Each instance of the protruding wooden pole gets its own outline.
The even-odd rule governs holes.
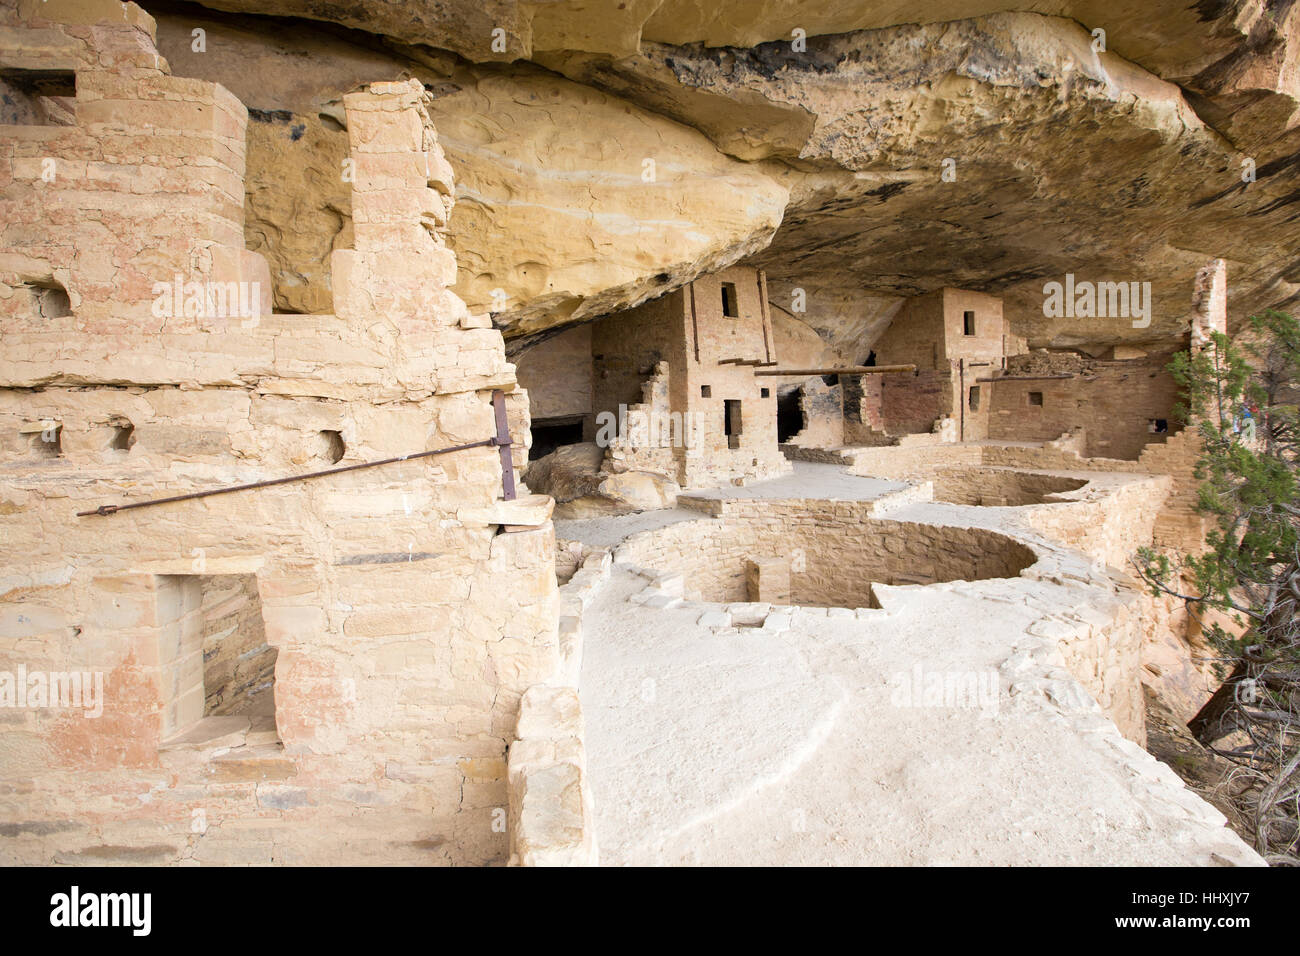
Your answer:
[[[757,376],[803,376],[836,374],[844,375],[874,374],[912,372],[916,370],[915,365],[909,364],[904,365],[862,366],[809,369],[758,369],[753,373]]]

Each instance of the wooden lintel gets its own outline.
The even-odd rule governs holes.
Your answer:
[[[1074,374],[1057,374],[1055,375],[1046,375],[1034,376],[1030,375],[1022,376],[1005,376],[978,378],[977,382],[1027,381],[1053,380],[1070,379],[1076,377]]]
[[[754,374],[758,376],[785,376],[840,375],[853,375],[913,372],[917,369],[914,364],[899,365],[837,367],[810,369],[768,369],[756,370]]]

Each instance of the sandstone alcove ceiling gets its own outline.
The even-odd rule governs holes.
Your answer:
[[[377,76],[416,76],[434,93],[433,116],[459,185],[448,231],[460,261],[456,291],[513,339],[629,307],[742,259],[768,271],[775,305],[816,329],[828,345],[862,360],[905,298],[952,284],[1004,296],[1013,329],[1032,345],[1102,350],[1110,345],[1167,343],[1187,326],[1186,283],[1208,255],[1231,263],[1239,315],[1296,300],[1300,249],[1284,227],[1295,218],[1295,48],[1286,31],[1291,8],[1247,3],[1123,15],[1094,3],[1058,3],[1029,14],[1008,3],[951,2],[916,13],[897,4],[755,3],[721,17],[695,3],[674,3],[576,4],[410,4],[365,9],[314,1],[278,7],[306,21],[213,13],[251,10],[237,2],[149,4],[159,21],[159,46],[175,70],[221,82],[250,105],[249,240],[270,259],[280,310],[313,311],[328,299],[328,254],[350,235],[347,190],[335,172],[344,155],[337,103],[346,89]],[[1068,274],[1092,281],[1151,282],[1151,322],[1044,317],[1042,284]],[[208,32],[207,52],[190,49],[196,24]],[[807,32],[806,50],[790,44],[795,27]],[[504,30],[506,53],[490,48],[497,28]],[[1254,163],[1255,182],[1241,181],[1245,162]]]

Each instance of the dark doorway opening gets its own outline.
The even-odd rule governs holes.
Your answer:
[[[741,400],[724,400],[725,410],[724,430],[728,440],[728,449],[738,449],[740,445],[740,437],[742,433]]]
[[[529,451],[529,460],[536,460],[551,453],[561,446],[581,443],[583,439],[583,416],[565,416],[561,417],[534,420],[531,425],[532,445]]]
[[[805,427],[805,419],[801,401],[802,391],[797,388],[783,394],[778,394],[777,407],[778,443],[787,443]]]
[[[722,304],[724,316],[735,318],[739,317],[738,304],[736,296],[736,289],[734,283],[722,283]]]

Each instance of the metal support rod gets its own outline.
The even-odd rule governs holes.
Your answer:
[[[475,442],[396,457],[366,462],[297,475],[118,505],[103,505],[93,510],[77,512],[77,516],[105,516],[123,511],[273,486],[441,455],[481,447],[499,447],[503,470],[503,494],[506,501],[516,498],[513,469],[510,457],[511,441],[505,414],[504,395],[499,389],[493,393],[493,400],[496,434],[491,438]]]
[[[493,441],[499,448],[502,473],[503,499],[507,501],[515,500],[516,496],[510,438],[503,391],[494,389],[492,400],[495,418],[496,434]]]

